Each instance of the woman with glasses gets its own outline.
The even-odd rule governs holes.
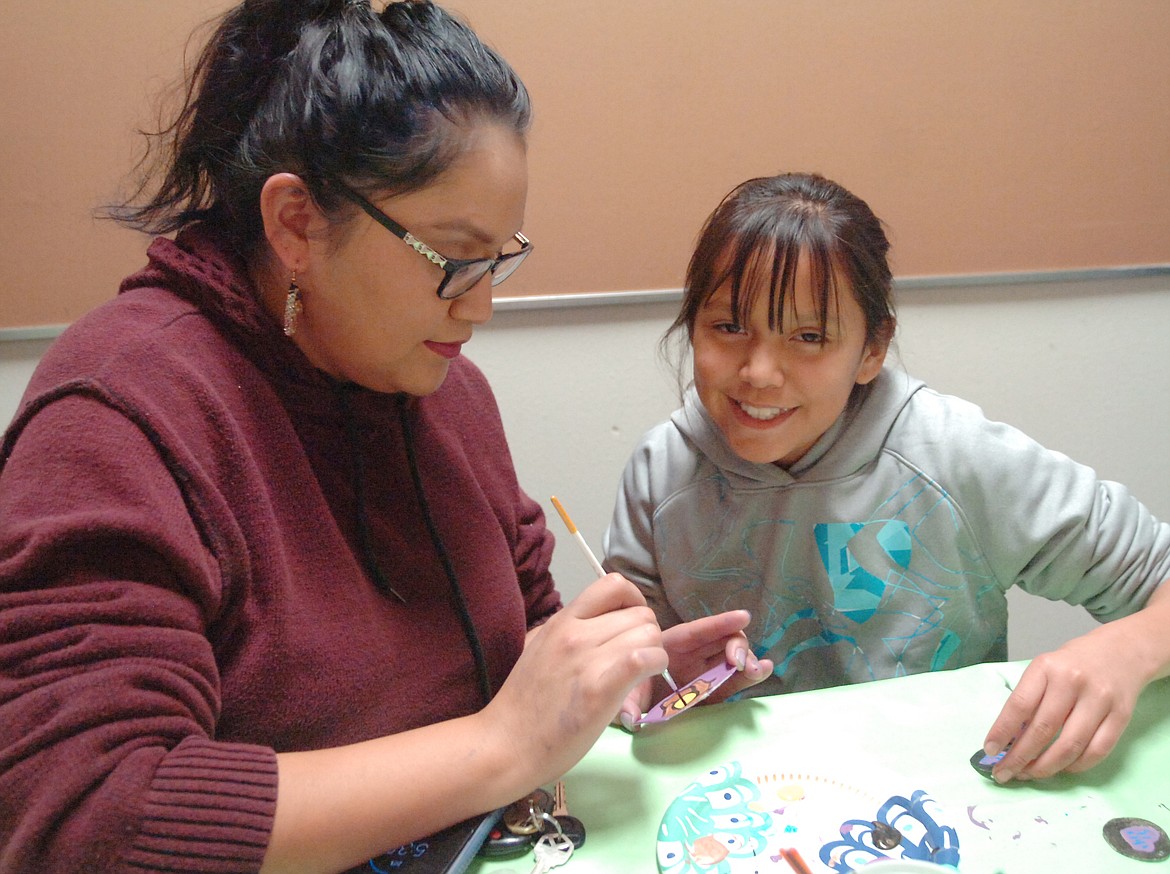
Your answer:
[[[378,14],[363,0],[250,0],[228,12],[200,57],[175,124],[156,140],[157,169],[116,218],[156,235],[146,267],[123,282],[119,295],[73,325],[44,357],[0,452],[0,871],[343,871],[385,851],[511,802],[571,768],[639,684],[669,666],[682,676],[745,651],[746,613],[727,614],[662,633],[631,582],[609,574],[563,610],[548,570],[552,542],[539,507],[519,488],[490,389],[460,349],[491,313],[491,289],[520,265],[533,248],[523,233],[529,95],[508,65],[453,17],[429,3],[392,3]],[[751,657],[732,689],[762,678]]]

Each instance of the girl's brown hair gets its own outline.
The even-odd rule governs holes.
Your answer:
[[[745,324],[756,293],[766,286],[769,296],[769,326],[778,331],[781,327],[786,300],[792,292],[799,257],[807,257],[823,329],[828,316],[830,295],[837,295],[843,282],[864,312],[868,342],[891,340],[896,323],[892,291],[892,277],[887,258],[890,246],[881,223],[867,204],[838,184],[814,173],[791,173],[747,180],[731,191],[707,219],[688,267],[681,310],[664,338],[664,343],[685,329],[689,343],[699,311],[717,290],[730,283],[732,312]]]

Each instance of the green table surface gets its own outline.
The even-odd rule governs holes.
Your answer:
[[[668,722],[631,735],[615,727],[606,730],[589,753],[564,778],[569,811],[585,823],[588,840],[559,871],[574,874],[657,871],[656,840],[662,816],[673,799],[710,768],[729,761],[764,756],[797,769],[807,762],[839,762],[842,770],[858,764],[895,779],[888,795],[926,789],[953,813],[960,838],[960,871],[966,874],[1054,874],[1064,872],[1170,871],[1170,863],[1124,858],[1108,846],[1100,829],[1112,816],[1148,819],[1170,832],[1170,679],[1147,687],[1127,732],[1108,759],[1087,773],[1060,775],[1049,780],[1000,786],[977,773],[969,762],[1027,663],[1013,661],[823,690],[698,707]],[[533,864],[531,856],[474,861],[468,874],[528,874]],[[787,866],[764,858],[759,871],[788,872]],[[832,870],[815,859],[807,860],[817,874]]]

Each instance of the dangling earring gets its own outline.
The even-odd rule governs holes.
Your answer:
[[[285,335],[291,337],[295,334],[297,326],[297,320],[302,311],[302,299],[301,292],[296,282],[296,275],[293,271],[285,302],[283,329]]]

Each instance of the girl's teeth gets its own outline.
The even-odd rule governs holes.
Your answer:
[[[758,407],[740,402],[741,409],[754,419],[765,421],[770,420],[778,416],[784,411],[782,408],[770,407]]]

